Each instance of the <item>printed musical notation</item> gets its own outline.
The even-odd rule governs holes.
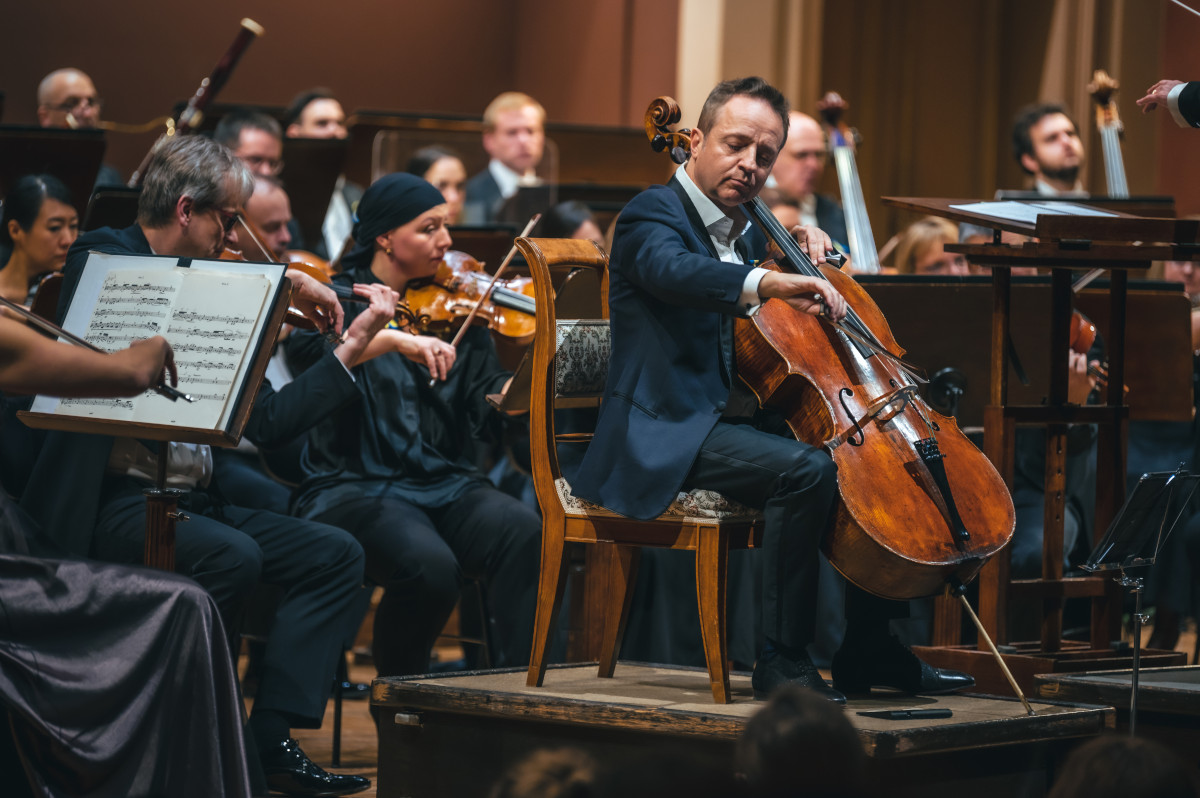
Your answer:
[[[90,417],[219,429],[234,395],[246,354],[270,288],[270,280],[258,274],[241,275],[203,270],[174,268],[137,270],[114,269],[106,274],[83,337],[109,352],[125,348],[137,340],[163,334],[175,352],[180,389],[197,399],[196,403],[171,402],[150,391],[133,400],[62,400],[59,408]]]

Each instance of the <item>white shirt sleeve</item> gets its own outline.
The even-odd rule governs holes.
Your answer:
[[[1179,98],[1187,83],[1180,83],[1171,90],[1168,95],[1168,107],[1173,118],[1180,127],[1190,128],[1191,126],[1181,113],[1179,107]]]
[[[743,284],[740,300],[743,309],[747,316],[751,316],[756,313],[762,302],[758,292],[759,283],[768,272],[765,268],[755,267],[748,273]]]

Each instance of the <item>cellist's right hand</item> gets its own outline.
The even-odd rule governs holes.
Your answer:
[[[845,317],[847,310],[845,299],[828,281],[810,276],[769,271],[759,283],[758,292],[761,299],[778,298],[782,299],[799,311],[813,315],[820,315],[827,307],[829,318],[834,321],[840,321]]]

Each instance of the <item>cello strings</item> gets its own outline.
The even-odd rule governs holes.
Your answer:
[[[1200,12],[1185,4],[1179,0],[1170,0],[1171,2],[1197,16],[1200,16]]]

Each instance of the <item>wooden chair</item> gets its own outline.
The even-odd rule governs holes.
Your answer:
[[[564,591],[566,542],[611,546],[613,566],[605,594],[599,677],[612,677],[625,628],[641,547],[652,546],[696,551],[696,581],[703,645],[715,702],[730,702],[726,628],[726,585],[728,550],[755,546],[761,532],[761,515],[708,490],[681,494],[662,516],[648,522],[628,518],[574,497],[559,465],[564,446],[586,444],[592,433],[555,432],[555,409],[598,406],[607,375],[609,354],[607,256],[596,244],[582,240],[520,238],[516,241],[534,277],[537,301],[537,330],[534,341],[530,417],[533,482],[543,518],[542,551],[533,646],[527,678],[528,686],[541,686],[545,675],[547,647]],[[552,285],[551,271],[576,268],[595,272],[599,286],[592,318],[557,318]]]

